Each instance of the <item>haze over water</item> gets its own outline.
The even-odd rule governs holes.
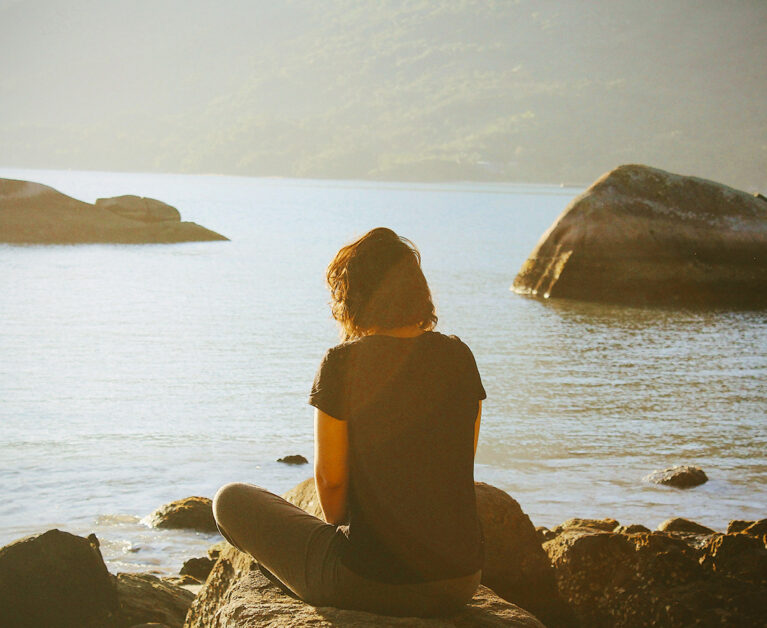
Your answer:
[[[580,189],[504,184],[409,184],[0,169],[0,177],[37,180],[83,200],[129,193],[158,198],[179,208],[182,216],[230,237],[232,241],[176,245],[0,246],[0,504],[0,544],[57,526],[83,535],[95,530],[111,570],[176,571],[185,558],[202,554],[214,536],[149,529],[138,520],[163,503],[192,494],[211,496],[222,483],[242,479],[282,493],[311,474],[311,466],[289,467],[275,462],[278,457],[299,452],[312,460],[312,412],[305,400],[323,351],[338,341],[324,284],[324,269],[338,247],[372,227],[389,226],[418,244],[437,305],[440,331],[457,334],[473,348],[487,392],[475,476],[510,492],[536,525],[552,526],[570,517],[610,517],[651,527],[672,516],[684,516],[721,530],[729,519],[767,516],[767,316],[764,312],[682,311],[529,300],[508,291],[515,274],[543,231]],[[710,482],[689,492],[646,484],[641,478],[653,470],[684,463],[702,466]]]

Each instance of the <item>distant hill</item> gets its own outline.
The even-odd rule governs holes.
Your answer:
[[[0,77],[0,166],[412,180],[497,180],[586,183],[620,163],[641,162],[683,174],[695,174],[754,191],[767,189],[767,1],[695,0],[655,3],[638,0],[484,0],[359,0],[207,1],[0,0],[0,53],[5,62]]]

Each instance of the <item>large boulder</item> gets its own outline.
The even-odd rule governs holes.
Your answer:
[[[483,567],[483,584],[491,588],[502,598],[529,611],[551,626],[566,625],[570,616],[558,594],[553,571],[533,525],[515,500],[499,489],[483,483],[476,483],[477,506],[485,537],[486,562]],[[258,594],[246,593],[247,587],[235,594],[234,590],[242,578],[258,569],[257,562],[227,544],[224,549],[216,548],[218,559],[203,589],[193,604],[186,626],[203,626],[222,613],[221,607],[236,597],[239,603],[258,606]],[[322,514],[313,478],[309,478],[285,493],[283,497],[311,514],[321,518]],[[502,600],[490,602],[495,595],[483,587],[475,599],[473,608],[482,608],[483,621],[496,621],[487,615],[487,608],[507,609],[503,613],[519,613],[509,609]],[[357,615],[368,615],[337,610],[341,614],[334,625],[343,625],[343,621],[357,621]],[[463,623],[426,623],[421,625],[449,626],[456,625],[476,625]],[[387,625],[379,618],[363,620],[369,625]],[[308,605],[302,612],[315,613]],[[295,605],[303,603],[292,601],[293,611],[297,612]],[[288,604],[290,598],[286,597],[280,604]],[[444,620],[416,620],[422,622]],[[459,621],[456,617],[446,621]]]
[[[223,550],[206,584],[193,602],[186,619],[185,628],[241,628],[311,626],[321,628],[357,626],[371,628],[397,626],[412,628],[437,628],[510,627],[543,628],[543,624],[528,612],[500,598],[484,586],[480,588],[469,605],[456,615],[444,618],[391,617],[328,607],[315,608],[285,593],[264,576],[250,557],[230,546]]]
[[[227,240],[224,236],[191,222],[181,222],[179,212],[174,208],[157,200],[128,196],[111,199],[99,199],[95,205],[80,201],[42,184],[18,180],[0,179],[0,242],[19,244],[136,243],[166,243],[196,241]]]
[[[641,165],[625,165],[607,173],[571,203],[543,235],[514,280],[513,290],[532,296],[634,304],[677,304],[685,306],[767,306],[767,203],[764,199],[711,181],[678,175]]]
[[[525,608],[551,627],[566,624],[569,613],[559,597],[553,570],[541,544],[539,535],[529,518],[514,499],[502,490],[478,481],[475,485],[478,512],[485,539],[485,560],[482,571],[482,583],[506,600]],[[310,478],[302,482],[285,494],[284,498],[315,516],[323,518],[316,492],[314,480]]]
[[[55,529],[41,534],[20,539],[0,549],[0,625],[18,628],[72,628],[103,628],[122,625],[117,592],[113,578],[106,569],[95,536],[84,538]]]
[[[493,590],[501,597],[530,611],[550,627],[569,624],[569,614],[558,593],[555,575],[549,560],[541,545],[540,537],[531,521],[514,499],[505,492],[488,484],[477,482],[475,486],[478,513],[482,526],[485,542],[485,559],[482,571],[482,583]]]
[[[212,509],[212,500],[204,497],[193,496],[173,501],[164,505],[152,513],[144,520],[153,527],[172,529],[192,529],[204,532],[216,532],[217,528]]]
[[[116,578],[116,582],[123,625],[131,627],[137,624],[154,622],[172,628],[181,628],[189,608],[195,596],[189,591],[181,587],[160,579],[153,575],[144,573],[119,573]]]
[[[582,528],[569,528],[543,545],[555,569],[559,588],[582,626],[613,628],[656,625],[670,627],[700,625],[760,626],[767,613],[767,583],[764,579],[764,547],[754,538],[744,534],[734,535],[748,540],[722,541],[723,535],[711,535],[700,550],[681,535],[664,532],[625,534]]]

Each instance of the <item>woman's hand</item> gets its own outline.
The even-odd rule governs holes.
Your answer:
[[[331,524],[337,525],[345,522],[347,517],[348,467],[348,434],[346,422],[334,418],[320,410],[315,409],[315,464],[314,471],[316,488],[321,507],[326,521]]]

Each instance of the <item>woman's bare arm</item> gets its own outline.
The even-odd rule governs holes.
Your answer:
[[[346,422],[334,418],[320,410],[315,409],[315,466],[314,471],[316,488],[320,503],[325,519],[329,523],[336,525],[343,523],[347,517],[348,469],[348,434]]]
[[[474,427],[474,453],[476,456],[476,452],[479,434],[480,428],[481,417],[482,407],[482,403],[481,399],[478,403],[478,411]]]

